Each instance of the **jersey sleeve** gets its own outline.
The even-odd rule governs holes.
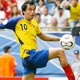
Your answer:
[[[5,22],[0,23],[0,29],[4,29],[4,28],[8,29],[15,30],[16,23],[21,19],[22,19],[22,16],[17,17],[11,18]]]

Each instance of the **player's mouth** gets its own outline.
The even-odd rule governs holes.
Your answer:
[[[31,15],[31,17],[34,17],[34,15]]]

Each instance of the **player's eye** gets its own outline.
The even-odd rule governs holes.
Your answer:
[[[29,11],[32,11],[32,8],[28,8]]]

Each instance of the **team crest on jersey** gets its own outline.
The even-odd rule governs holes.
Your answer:
[[[36,27],[34,26],[36,25],[32,24],[33,27]]]

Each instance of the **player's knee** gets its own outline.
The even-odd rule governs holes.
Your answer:
[[[65,53],[63,49],[61,47],[59,50],[59,53],[64,54]]]
[[[63,57],[61,56],[65,57],[65,53],[63,49],[61,47],[58,51],[59,55],[59,57]]]
[[[61,48],[49,48],[49,60],[55,58],[60,58],[65,57],[65,54],[63,49]]]

